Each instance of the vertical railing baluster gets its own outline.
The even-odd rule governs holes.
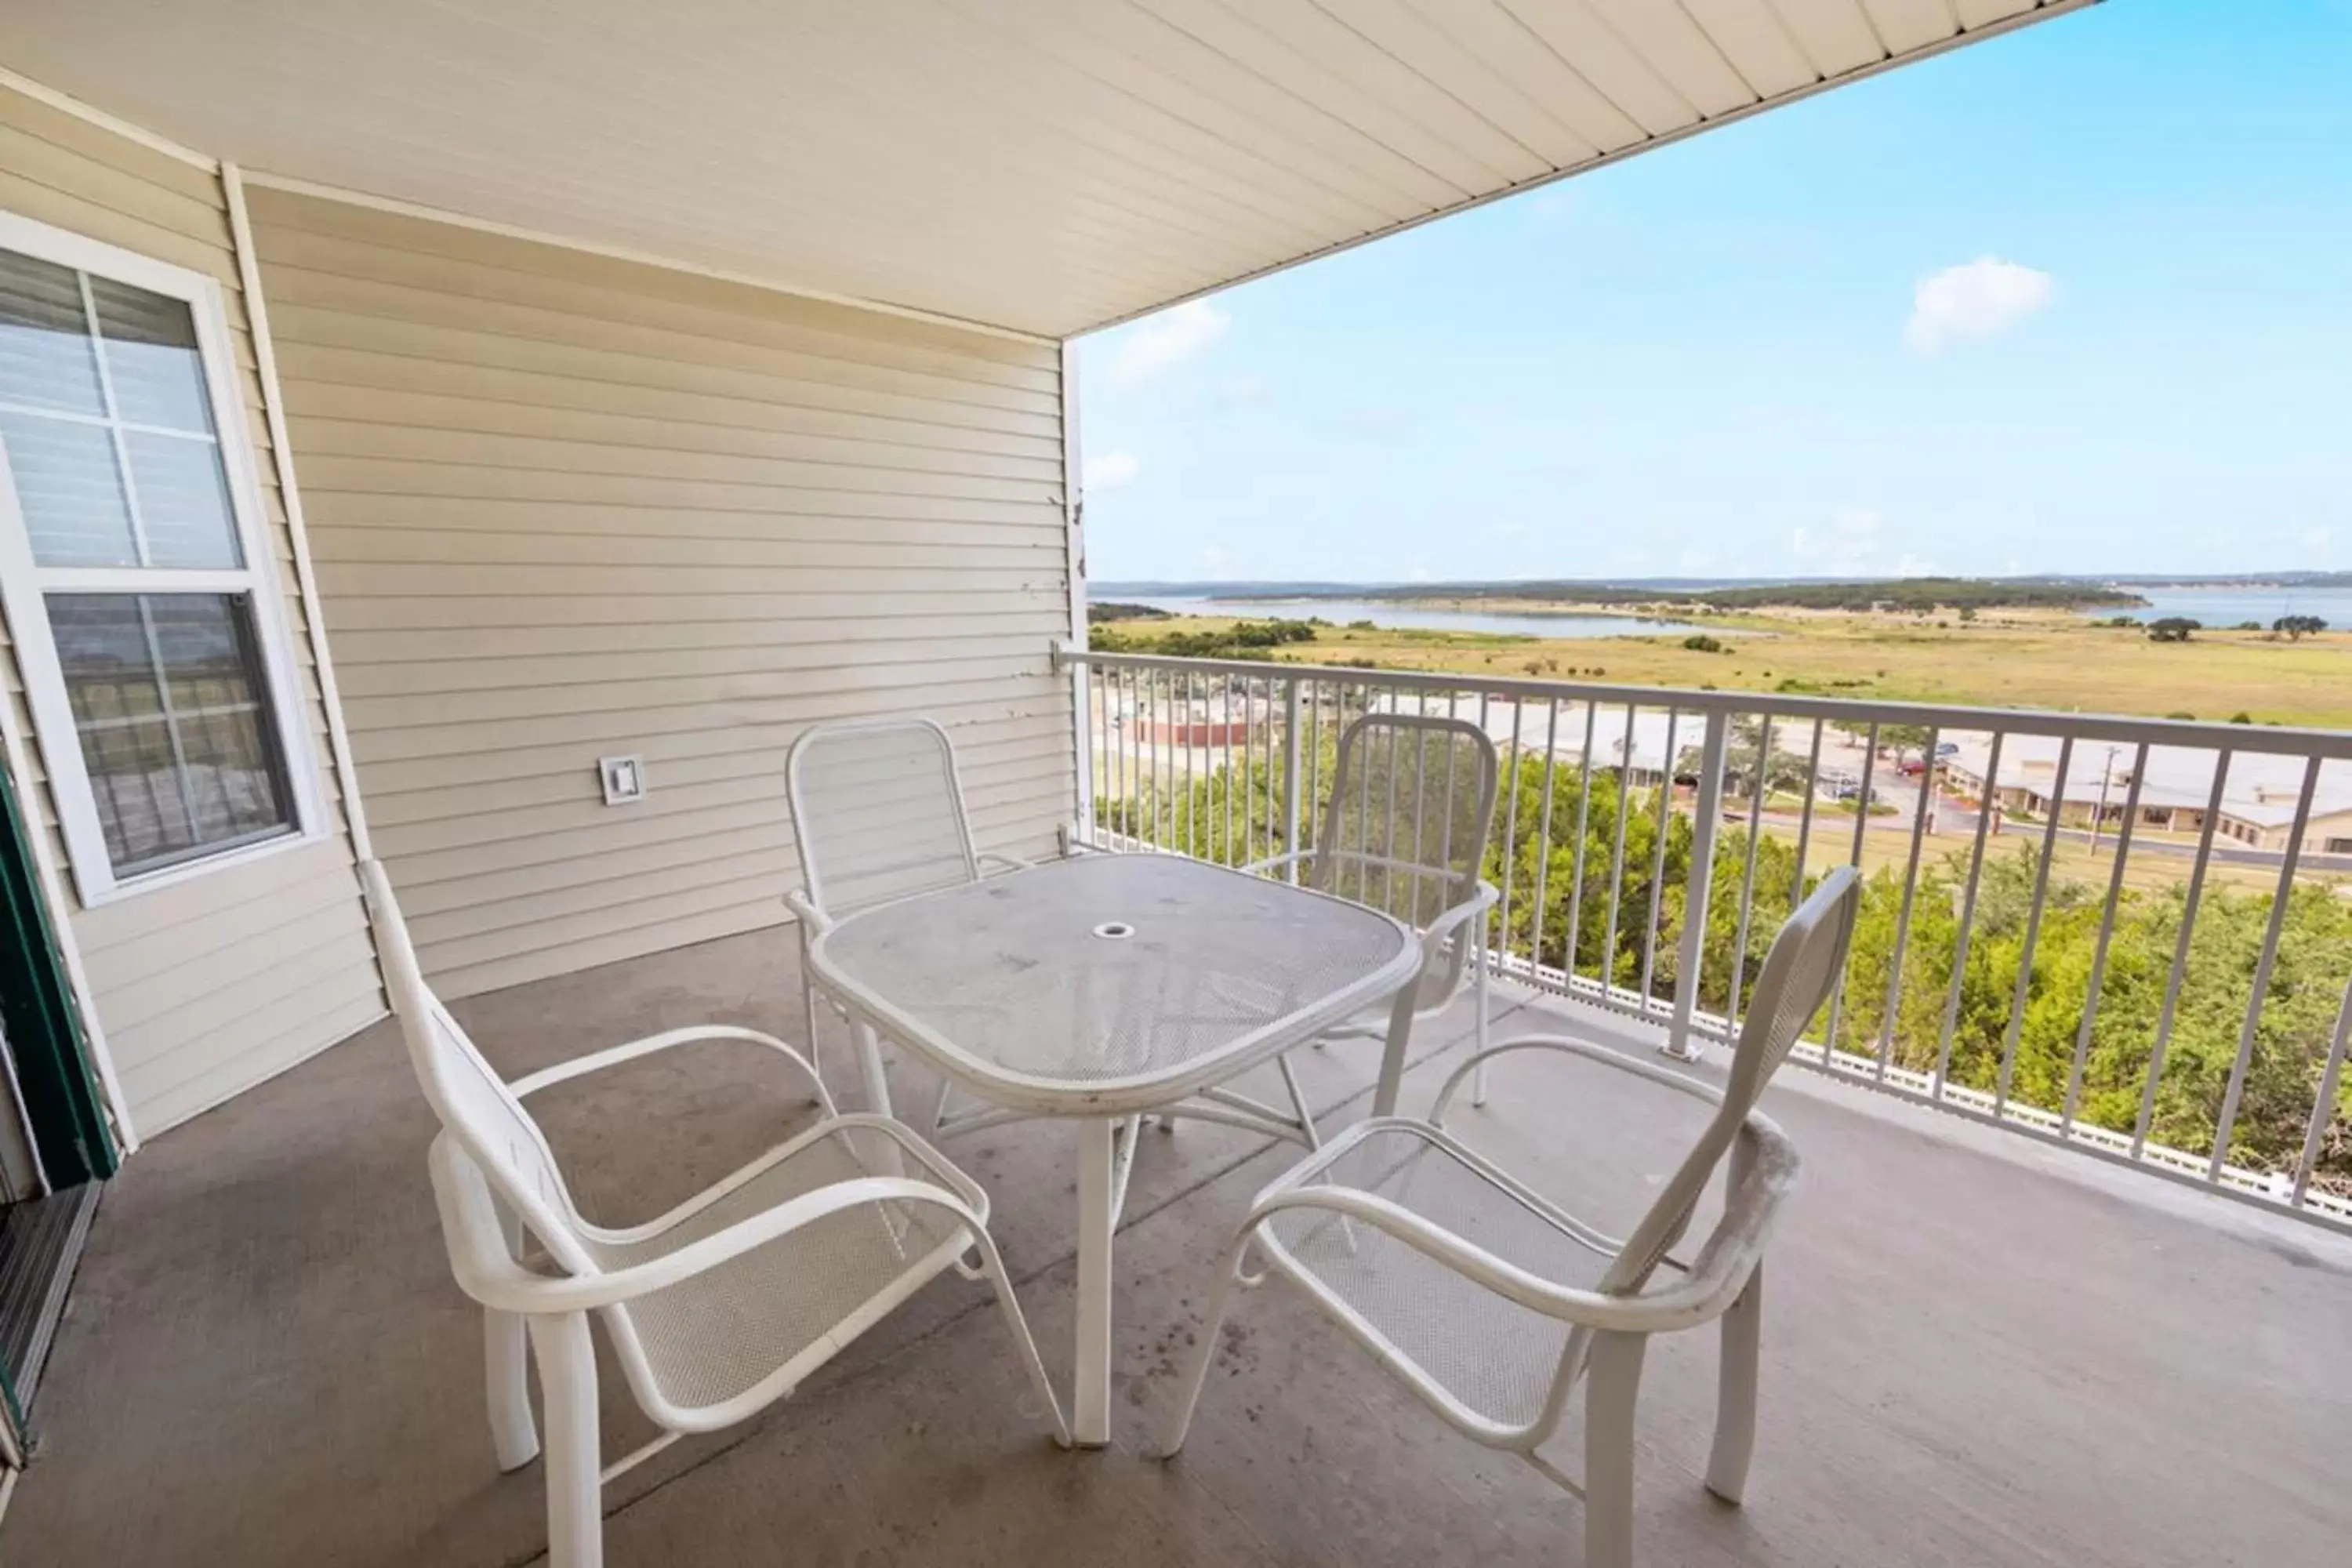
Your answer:
[[[2137,748],[2116,843],[2116,852],[2094,952],[2083,1014],[2079,1025],[2064,1096],[2061,1123],[2061,1136],[2070,1135],[2079,1109],[2084,1079],[2100,1005],[2105,969],[2126,869],[2149,754],[2149,746],[2144,742]],[[2112,779],[2102,776],[2102,798]],[[2110,772],[2113,754],[2110,751],[2108,765]]]
[[[1570,873],[1570,886],[1563,967],[1566,987],[1572,994],[1572,983],[1576,978],[1586,855],[1586,846],[1592,781],[1592,755],[1600,702],[1589,694],[1584,700],[1586,721],[1580,764],[1579,799]]]
[[[1169,722],[1166,716],[1172,706],[1173,672],[1157,670],[1151,690],[1155,720],[1151,744],[1152,795],[1154,801],[1154,846],[1164,852],[1170,846],[1173,835],[1172,806],[1167,779],[1174,760],[1163,743],[1168,738]]]
[[[1813,723],[1795,854],[1795,873],[1790,892],[1788,914],[1793,914],[1807,894],[1807,861],[1819,784],[1821,756],[1824,739],[1825,721],[1818,716]]]
[[[1301,678],[1294,673],[1286,679],[1285,689],[1285,790],[1284,804],[1286,828],[1282,854],[1294,857],[1297,850],[1301,805],[1302,737],[1301,732],[1302,706]],[[1298,862],[1294,858],[1288,861],[1286,881],[1295,886],[1298,880]]]
[[[2333,1120],[2339,1081],[2348,1045],[2352,1045],[2352,981],[2347,981],[2314,1107],[2297,1163],[2290,1198],[2292,1206],[2303,1207],[2326,1129]]]
[[[1086,662],[1070,667],[1070,700],[1077,704],[1070,746],[1077,769],[1077,816],[1069,826],[1080,844],[1094,844],[1094,665]]]
[[[1963,989],[1974,917],[1990,827],[2000,809],[1997,780],[2006,732],[1995,730],[1991,737],[1979,805],[1979,819],[1958,918],[1951,980],[1940,1032],[1931,1098],[1939,1101],[1944,1099]]]
[[[1175,830],[1177,852],[1192,857],[1197,820],[1193,794],[1195,761],[1192,730],[1192,673],[1181,671],[1175,679],[1182,694],[1173,732],[1181,746],[1173,769],[1180,793],[1179,809],[1181,819]]]
[[[1739,1027],[1743,998],[1745,967],[1753,904],[1763,801],[1769,791],[1770,749],[1772,739],[1772,716],[1769,709],[1760,714],[1756,758],[1748,782],[1750,798],[1741,893],[1739,897],[1726,1015],[1727,1028],[1736,1033]]]
[[[1876,721],[1868,725],[1859,790],[1855,804],[1855,826],[1849,862],[1859,871],[1862,868],[1870,808],[1874,795],[1874,778],[1880,727]],[[1847,968],[1842,968],[1832,982],[1825,1026],[1823,1066],[1835,1068],[1843,991]]]
[[[1316,680],[1309,683],[1309,713],[1307,721],[1307,766],[1309,784],[1306,805],[1307,815],[1305,830],[1310,839],[1314,839],[1321,828],[1324,797],[1320,763],[1320,739],[1322,731],[1322,697],[1324,682]]]
[[[1219,737],[1222,747],[1223,839],[1218,858],[1222,864],[1236,867],[1248,863],[1246,856],[1236,854],[1234,839],[1235,794],[1239,785],[1234,773],[1232,739],[1233,731],[1233,690],[1234,678],[1230,672],[1223,672],[1218,678]]]
[[[1627,704],[1626,723],[1621,744],[1616,795],[1616,816],[1602,964],[1603,999],[1613,998],[1617,931],[1622,877],[1627,819],[1629,816],[1633,731],[1636,718],[1634,704]]]
[[[1533,898],[1528,953],[1528,980],[1539,983],[1541,968],[1540,941],[1544,926],[1549,865],[1550,855],[1553,790],[1556,764],[1559,700],[1555,694],[1549,700],[1535,874],[1536,882]]]
[[[2233,753],[2229,748],[2217,752],[2215,769],[2184,900],[2180,926],[2144,1080],[2130,1152],[2135,1161],[2142,1155],[2155,1110],[2161,1074],[2185,980],[2194,931]]]
[[[2218,1183],[2223,1171],[2247,1076],[2259,1038],[2258,1031],[2289,909],[2323,761],[2314,754],[2307,761],[2288,840],[2284,852],[2263,947],[2257,961],[2235,1058],[2218,1120],[2206,1180]]]
[[[1132,689],[1134,672],[1130,669],[1117,670],[1118,679],[1111,700],[1117,705],[1118,743],[1114,751],[1121,838],[1127,841],[1124,847],[1131,851],[1134,846],[1136,821],[1129,758],[1134,741],[1135,728]]]
[[[1889,986],[1883,1015],[1874,1075],[1880,1084],[1886,1080],[1900,1007],[1902,979],[1929,802],[1933,793],[1936,750],[1941,736],[1940,728],[1930,726],[1924,752],[1895,941],[1891,956]]]
[[[1997,1120],[2006,1112],[2031,986],[2032,965],[2047,896],[2048,881],[2062,817],[2074,741],[2071,734],[2062,738],[2026,926],[1999,1070],[1993,1114]]]
[[[1729,723],[1727,712],[1718,709],[1705,713],[1700,769],[1695,796],[1694,832],[1686,886],[1685,923],[1680,942],[1672,1024],[1664,1051],[1683,1060],[1696,1060],[1700,1054],[1691,1037],[1703,975],[1707,910],[1711,899],[1714,848],[1721,811],[1721,791]],[[1668,766],[1669,786],[1674,770]]]
[[[1662,914],[1665,852],[1674,809],[1675,747],[1680,718],[1679,707],[1669,707],[1663,747],[1661,776],[1654,805],[1654,854],[1649,883],[1649,897],[1639,981],[1640,1012],[1646,1018],[1652,1010],[1655,952]]]
[[[1518,698],[1511,699],[1511,725],[1508,764],[1498,773],[1496,809],[1506,815],[1506,820],[1497,908],[1487,917],[1501,932],[1499,959],[1491,938],[1485,945],[1487,963],[1499,973],[1503,967],[1501,960],[1510,957],[1512,938],[1511,916],[1515,870],[1517,777],[1522,747],[1520,727],[1525,716]],[[1488,698],[1481,693],[1481,731],[1487,731]],[[1475,870],[1483,877],[1483,864]]]

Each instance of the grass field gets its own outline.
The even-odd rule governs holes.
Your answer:
[[[1824,612],[1700,617],[1724,651],[1705,653],[1683,647],[1683,634],[1561,639],[1443,631],[1318,628],[1316,641],[1275,650],[1285,660],[1335,664],[1367,658],[1385,668],[1449,670],[1624,684],[1755,690],[1797,690],[1828,696],[2229,721],[2242,712],[2255,722],[2352,729],[2352,633],[2331,632],[2293,642],[2249,632],[2203,631],[2185,644],[2156,644],[2136,628],[2097,626],[2063,613],[1991,612],[1974,620]],[[1141,647],[1171,632],[1218,633],[1234,625],[1229,618],[1181,617],[1119,626],[1120,637]]]

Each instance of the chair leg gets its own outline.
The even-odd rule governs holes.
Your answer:
[[[1309,1152],[1319,1151],[1321,1139],[1289,1055],[1286,1054],[1276,1058],[1278,1068],[1299,1121],[1304,1141]]]
[[[813,1069],[822,1078],[819,1039],[820,1011],[816,987],[808,965],[809,942],[807,928],[804,923],[800,929],[801,973],[808,1045],[808,1059]]]
[[[1008,1274],[992,1237],[983,1230],[976,1232],[974,1247],[982,1257],[982,1270],[993,1290],[1029,1377],[1050,1414],[1056,1443],[1065,1449],[1072,1447],[1072,1434],[1024,1316],[1017,1301]]]
[[[1718,1382],[1718,1415],[1706,1478],[1707,1489],[1725,1502],[1740,1504],[1755,1444],[1763,1289],[1762,1266],[1759,1261],[1741,1293],[1720,1321],[1721,1341]]]
[[[501,1472],[512,1472],[529,1464],[540,1453],[540,1442],[529,1399],[527,1328],[523,1316],[488,1310],[483,1313],[487,1405],[497,1462]],[[524,1256],[528,1234],[518,1216],[500,1204],[499,1219],[508,1254],[519,1259]]]
[[[526,1321],[519,1314],[486,1310],[483,1315],[488,1415],[498,1466],[501,1472],[513,1472],[530,1463],[540,1454],[540,1441],[529,1399]]]
[[[1160,1456],[1172,1459],[1183,1447],[1199,1397],[1212,1365],[1224,1315],[1255,1227],[1238,1236],[1223,1261],[1197,1342],[1192,1348],[1190,1363],[1182,1381],[1179,1405],[1174,1413]]]
[[[532,1316],[528,1321],[546,1407],[547,1444],[546,1482],[550,1568],[602,1568],[601,1465],[596,1371],[588,1320],[584,1312]]]
[[[1634,1415],[1646,1335],[1604,1332],[1595,1335],[1588,1371],[1585,1483],[1586,1491],[1585,1558],[1587,1568],[1632,1568],[1634,1489]]]

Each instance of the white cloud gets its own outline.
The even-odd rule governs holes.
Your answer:
[[[1204,300],[1192,300],[1155,316],[1131,328],[1119,344],[1111,365],[1112,381],[1124,384],[1138,383],[1193,354],[1223,334],[1231,324],[1231,317]]]
[[[1948,268],[1921,279],[1915,288],[1914,308],[1904,332],[1906,344],[1916,353],[1934,356],[1948,345],[1995,336],[2051,304],[2054,293],[2054,279],[2048,273],[1988,255],[1968,264]]]
[[[1082,471],[1082,487],[1089,490],[1107,490],[1122,487],[1136,479],[1139,471],[1139,461],[1131,454],[1122,450],[1114,450],[1086,458]]]

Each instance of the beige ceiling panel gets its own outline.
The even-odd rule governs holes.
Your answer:
[[[2074,8],[2086,0],[518,0],[467,6],[351,0],[80,0],[0,7],[0,65],[182,143],[241,163],[254,183],[290,182],[415,205],[607,250],[1053,338],[1079,332],[1632,151],[1976,31]]]

